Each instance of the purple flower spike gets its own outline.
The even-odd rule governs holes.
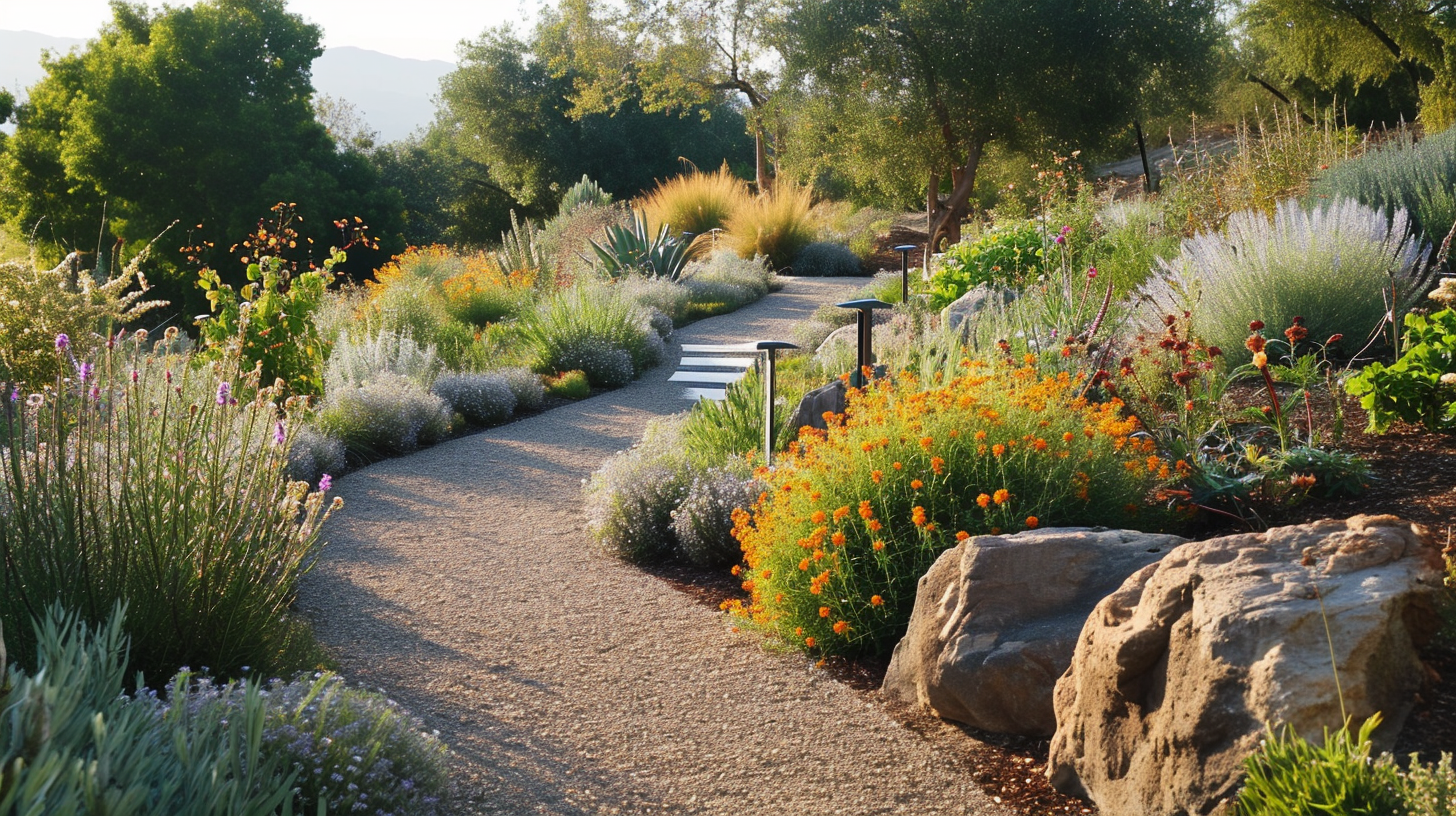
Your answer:
[[[17,386],[13,386],[10,396],[10,402],[13,403],[18,402],[20,394]]]
[[[94,370],[93,364],[89,362],[83,362],[76,365],[79,383],[84,384],[87,382]]]
[[[219,406],[227,406],[230,402],[231,389],[229,383],[225,381],[219,383],[216,400]]]
[[[278,421],[275,426],[274,437],[275,444],[282,446],[286,439],[286,431],[284,422]]]
[[[323,493],[328,491],[332,485],[332,477],[326,473],[320,477],[318,488],[319,492]]]
[[[59,333],[56,337],[55,342],[55,346],[57,350],[66,350],[70,344],[70,340],[67,334],[63,333]]]

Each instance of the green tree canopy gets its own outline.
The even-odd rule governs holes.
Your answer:
[[[1273,91],[1309,85],[1325,94],[1377,91],[1391,99],[1396,113],[1418,116],[1432,131],[1456,122],[1456,3],[1449,0],[1251,0],[1241,4],[1237,18],[1243,53],[1252,79]]]
[[[1173,105],[1193,103],[1211,84],[1212,55],[1223,35],[1212,0],[796,0],[783,29],[790,73],[806,96],[856,96],[854,115],[845,121],[886,129],[877,141],[920,144],[923,172],[951,172],[951,196],[933,206],[932,238],[952,234],[964,212],[985,147],[994,140],[1014,147],[1045,142],[1093,148],[1137,119]],[[831,150],[836,140],[820,141]]]
[[[310,64],[321,54],[319,29],[287,11],[283,0],[204,0],[191,7],[149,8],[113,0],[113,20],[80,52],[45,59],[46,74],[17,111],[17,129],[0,161],[0,213],[13,222],[67,250],[95,248],[99,231],[132,243],[146,243],[176,221],[192,228],[192,242],[212,240],[218,253],[208,259],[229,275],[243,275],[236,263],[224,265],[221,250],[248,233],[274,203],[291,202],[310,218],[305,235],[328,247],[331,218],[363,216],[378,236],[398,233],[399,194],[379,187],[377,174],[366,156],[354,150],[338,151],[311,108]],[[185,308],[198,302],[189,277],[163,293]],[[164,239],[158,250],[184,244],[187,232]]]

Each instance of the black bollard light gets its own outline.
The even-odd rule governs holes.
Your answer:
[[[858,344],[856,369],[852,373],[850,383],[855,387],[862,387],[868,382],[864,372],[866,368],[873,366],[872,338],[873,310],[881,308],[893,308],[893,304],[871,298],[835,304],[839,307],[856,310]]]
[[[909,298],[908,267],[908,258],[909,252],[917,248],[915,245],[898,245],[893,249],[901,254],[902,290],[902,302],[908,302]]]
[[[765,353],[766,359],[764,374],[765,409],[764,446],[765,465],[772,468],[773,460],[775,387],[776,383],[775,367],[777,351],[797,349],[798,345],[785,341],[761,341],[756,344],[757,349]]]

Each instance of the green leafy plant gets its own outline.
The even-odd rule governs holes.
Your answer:
[[[631,224],[627,226],[613,224],[605,227],[603,243],[591,241],[591,246],[607,274],[615,278],[634,271],[649,277],[665,278],[670,281],[677,281],[689,259],[689,241],[670,235],[670,226],[664,222],[655,235],[649,233],[647,218],[644,212],[634,212]]]
[[[516,213],[511,210],[511,229],[501,235],[502,248],[495,253],[496,265],[506,274],[534,280],[538,286],[545,287],[554,284],[553,276],[543,274],[543,270],[549,268],[549,260],[535,227],[529,219],[523,222],[518,220]]]
[[[599,184],[583,174],[582,179],[572,186],[563,194],[558,210],[558,214],[569,214],[584,206],[601,207],[612,203],[613,196],[601,188]]]
[[[1018,285],[1036,277],[1043,268],[1043,235],[1035,222],[1028,222],[993,228],[976,239],[962,242],[948,249],[930,283],[931,307],[937,309],[943,308],[958,299],[975,286],[985,283],[997,285]]]
[[[316,490],[286,477],[289,446],[305,410],[302,401],[283,402],[281,391],[240,375],[234,357],[207,364],[147,355],[141,331],[94,359],[70,359],[64,336],[55,343],[73,378],[27,396],[12,391],[0,406],[0,565],[0,621],[19,660],[33,660],[28,623],[57,601],[95,626],[105,621],[116,603],[126,601],[133,663],[153,676],[168,676],[181,664],[204,666],[232,675],[247,666],[266,671],[292,668],[305,632],[289,611],[300,579],[312,567],[320,546],[319,529],[331,510],[325,498],[326,483]]]
[[[1410,313],[1404,319],[1405,330],[1400,357],[1393,364],[1372,363],[1346,382],[1348,393],[1359,397],[1369,417],[1368,432],[1385,433],[1396,420],[1421,424],[1432,430],[1450,433],[1456,432],[1456,309],[1447,308],[1429,315]]]
[[[326,352],[313,316],[323,302],[333,267],[347,259],[345,250],[357,244],[376,249],[362,223],[335,222],[346,238],[343,248],[332,248],[321,269],[310,263],[302,269],[299,261],[290,258],[300,241],[295,225],[300,220],[291,205],[280,203],[272,207],[273,219],[259,219],[257,230],[236,247],[245,266],[248,283],[239,290],[224,282],[221,274],[208,266],[199,270],[199,284],[205,292],[213,314],[198,323],[207,359],[220,359],[231,351],[241,356],[247,366],[261,365],[263,383],[282,379],[295,394],[318,395],[323,391],[321,372]],[[189,257],[196,257],[205,250],[201,247],[188,247]]]
[[[607,284],[593,284],[560,290],[543,299],[537,310],[522,322],[522,338],[536,354],[538,370],[548,374],[583,369],[595,386],[623,385],[621,360],[625,358],[625,376],[627,381],[654,361],[654,338],[659,349],[662,340],[647,324],[647,317],[640,308]],[[593,369],[584,369],[589,362]]]
[[[762,380],[755,369],[737,382],[727,386],[723,401],[699,400],[688,413],[681,430],[682,442],[689,457],[701,466],[708,467],[757,451],[761,459],[764,436],[764,408],[765,398]],[[774,424],[776,431],[775,450],[782,450],[798,431],[786,427],[791,404],[798,402],[791,394],[780,394],[783,398],[775,405]]]
[[[570,370],[554,376],[546,376],[543,381],[547,394],[557,397],[573,400],[585,399],[591,395],[591,386],[585,373],[579,370]]]
[[[1323,743],[1315,746],[1287,726],[1278,732],[1271,726],[1259,752],[1245,761],[1246,780],[1237,797],[1238,816],[1327,816],[1331,814],[1367,814],[1377,816],[1406,812],[1401,796],[1402,782],[1399,772],[1388,756],[1373,758],[1371,736],[1381,721],[1378,714],[1369,717],[1352,736],[1349,721],[1333,732],[1326,729]]]

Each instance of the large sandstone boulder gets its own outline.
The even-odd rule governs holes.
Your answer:
[[[1009,535],[972,537],[942,554],[920,582],[908,631],[896,648],[882,688],[888,695],[929,708],[936,715],[997,733],[1050,736],[1056,728],[1052,700],[1054,685],[1070,664],[1077,638],[1088,615],[1101,599],[1121,585],[1128,576],[1185,542],[1174,536],[1095,528],[1052,528]]]
[[[1139,572],[1099,604],[1085,624],[1070,670],[1056,685],[1057,732],[1052,741],[1048,774],[1057,789],[1092,799],[1104,813],[1152,816],[1219,813],[1235,794],[1242,776],[1241,762],[1255,751],[1268,723],[1288,724],[1307,739],[1321,739],[1325,728],[1342,724],[1342,708],[1330,657],[1333,649],[1345,711],[1358,722],[1379,711],[1386,721],[1376,739],[1389,744],[1427,675],[1416,651],[1438,624],[1432,603],[1441,581],[1441,557],[1425,529],[1390,516],[1355,516],[1188,544]]]
[[[836,379],[825,385],[808,392],[788,418],[788,427],[797,431],[805,425],[822,430],[827,430],[828,425],[824,417],[825,413],[840,414],[846,411],[847,397],[846,385],[843,381]]]
[[[957,328],[983,310],[993,306],[1008,305],[1017,298],[1017,291],[1008,287],[994,287],[983,282],[972,288],[959,298],[942,309],[941,315],[943,325],[950,329]]]

